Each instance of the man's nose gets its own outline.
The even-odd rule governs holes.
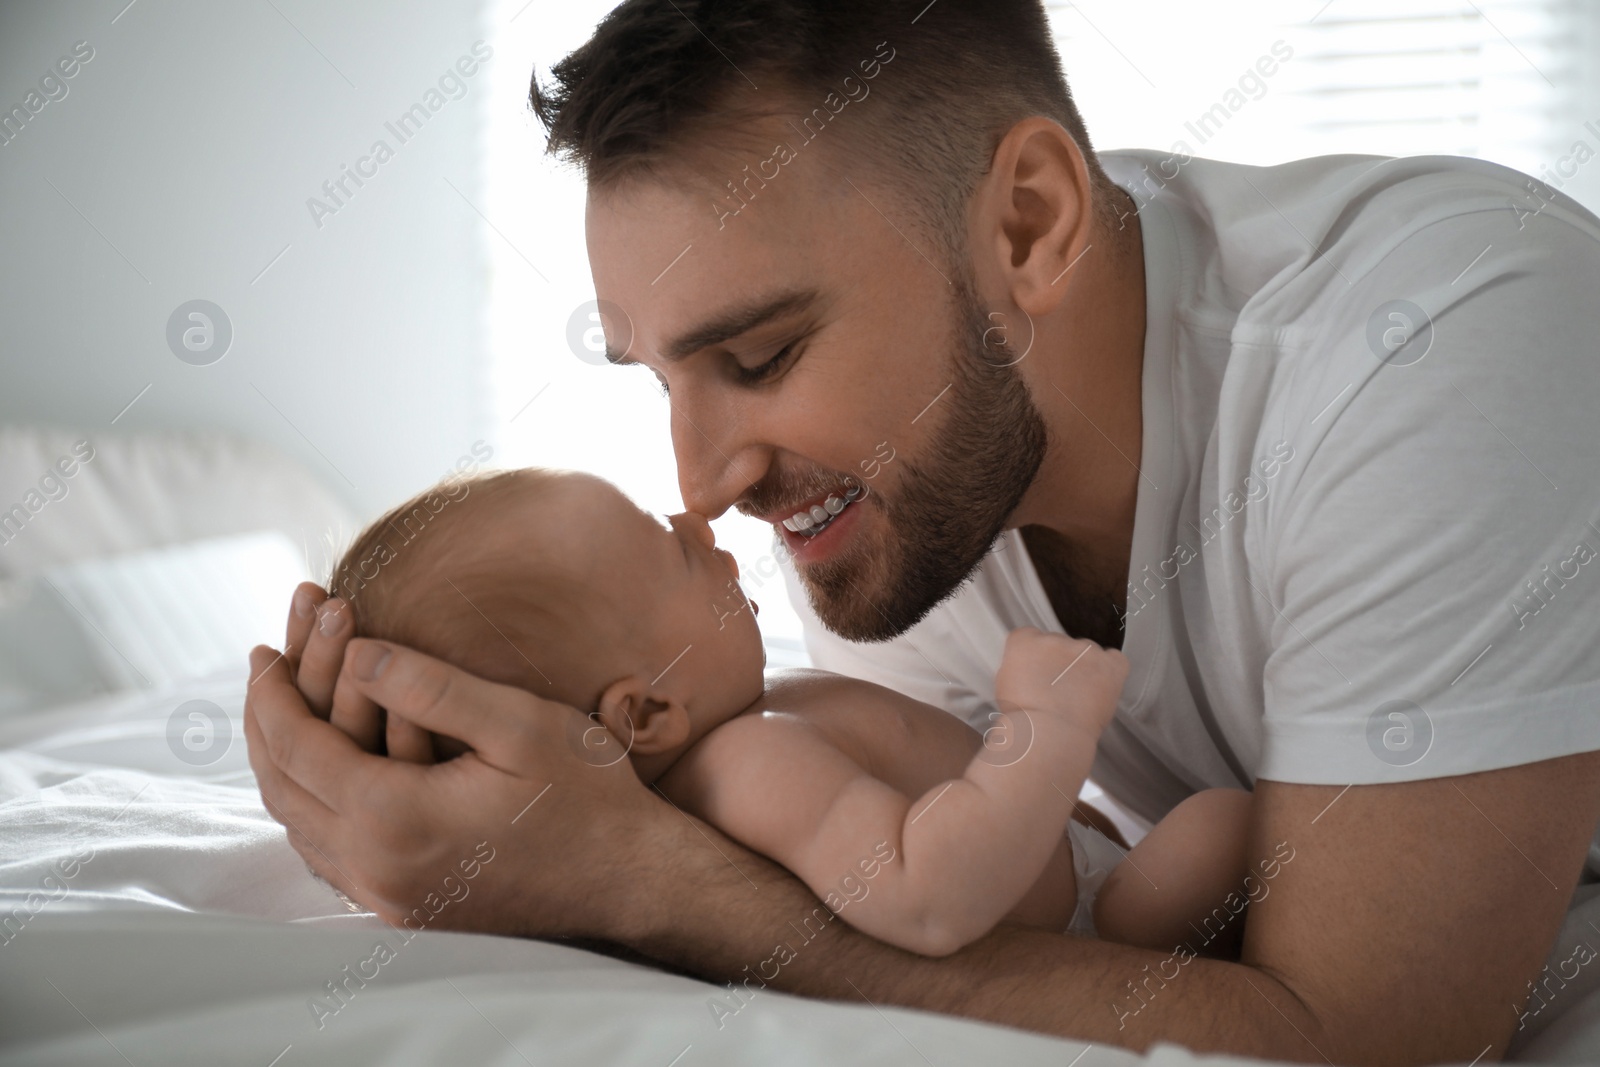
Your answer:
[[[679,407],[678,399],[674,397],[672,435],[680,489],[685,508],[707,518],[716,518],[733,506],[749,488],[765,476],[770,460],[770,452],[757,446],[737,442],[732,434],[717,434],[724,421],[708,418],[705,412],[693,415]]]

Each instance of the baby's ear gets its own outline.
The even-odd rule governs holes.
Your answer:
[[[641,676],[630,676],[612,683],[601,695],[597,714],[608,731],[621,742],[628,752],[649,755],[671,750],[683,744],[690,735],[690,720],[687,711],[676,698],[651,689],[649,682]]]

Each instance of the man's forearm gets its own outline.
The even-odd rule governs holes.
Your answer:
[[[1267,974],[1239,964],[1140,949],[1006,925],[949,957],[935,960],[897,949],[859,933],[847,924],[848,900],[837,917],[784,868],[731,842],[705,824],[681,816],[663,825],[671,839],[656,839],[653,851],[663,865],[637,888],[644,901],[626,930],[626,939],[636,950],[712,979],[754,992],[766,988],[856,1003],[891,1004],[969,1017],[1045,1033],[1141,1049],[1161,1040],[1178,1041],[1196,1050],[1320,1062],[1338,1057],[1333,1042],[1291,992]]]

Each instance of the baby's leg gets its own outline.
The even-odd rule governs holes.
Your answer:
[[[1236,955],[1244,923],[1244,915],[1231,912],[1224,902],[1230,893],[1236,894],[1234,905],[1242,911],[1247,860],[1245,852],[1252,795],[1237,789],[1212,789],[1193,795],[1178,805],[1145,836],[1112,872],[1095,899],[1094,920],[1098,935],[1104,940],[1168,951],[1185,942],[1203,954]]]

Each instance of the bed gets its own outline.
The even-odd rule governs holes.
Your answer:
[[[823,1003],[763,991],[730,1013],[726,989],[563,944],[426,930],[406,940],[311,876],[262,807],[248,766],[240,716],[245,682],[239,648],[276,638],[289,586],[326,566],[326,553],[354,528],[342,505],[282,458],[222,438],[95,438],[93,453],[0,549],[0,902],[0,1064],[92,1064],[637,1064],[649,1067],[761,1063],[1156,1065],[1245,1061],[1198,1058],[1173,1045],[1143,1055],[880,1005]],[[1600,998],[1588,968],[1561,988],[1515,1048],[1528,1062],[1590,1062],[1600,1057]],[[0,501],[19,500],[83,438],[63,431],[0,431]],[[1578,910],[1563,938],[1600,943],[1599,915]]]

